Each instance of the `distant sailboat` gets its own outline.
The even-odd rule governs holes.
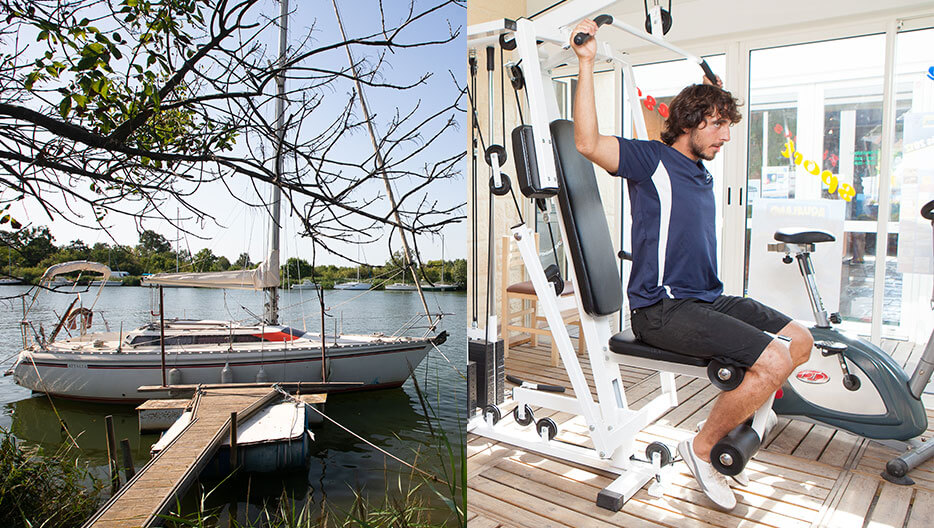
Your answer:
[[[450,291],[458,289],[456,285],[444,283],[444,272],[445,268],[444,251],[444,237],[442,233],[441,237],[442,239],[442,244],[441,261],[442,265],[440,282],[430,285],[423,286],[423,290],[428,291]]]
[[[341,290],[368,290],[372,288],[372,284],[368,282],[360,282],[360,268],[358,263],[356,270],[356,280],[338,283],[333,286],[334,289]],[[358,253],[357,258],[358,262],[360,259],[360,249],[358,245],[357,250]]]
[[[318,288],[318,284],[314,283],[309,279],[305,279],[300,283],[291,285],[289,289],[298,290],[314,290]]]

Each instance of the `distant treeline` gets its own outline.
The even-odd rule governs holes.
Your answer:
[[[75,260],[88,260],[106,264],[113,270],[125,271],[130,275],[123,279],[125,285],[138,285],[142,275],[165,272],[186,271],[224,271],[254,268],[257,264],[251,261],[248,253],[241,253],[233,262],[225,256],[216,255],[206,247],[193,255],[185,248],[177,252],[163,235],[150,230],[141,233],[137,246],[100,243],[88,246],[80,239],[57,247],[47,227],[29,227],[14,232],[0,231],[0,277],[16,277],[33,284],[50,265]],[[283,288],[310,278],[325,287],[331,287],[334,283],[357,278],[357,268],[328,265],[311,266],[306,260],[292,257],[282,264],[279,271]],[[360,266],[359,276],[377,284],[399,282],[412,282],[410,273],[403,274],[401,253],[381,266]],[[465,258],[444,262],[444,283],[457,285],[459,289],[466,289],[467,267]],[[435,283],[442,282],[442,260],[425,261],[419,271],[420,280]]]

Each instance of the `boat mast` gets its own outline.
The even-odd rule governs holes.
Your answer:
[[[404,252],[404,261],[406,266],[411,272],[430,327],[434,327],[434,323],[418,278],[416,269],[411,262],[411,255],[398,208],[385,168],[384,162],[376,138],[373,122],[370,117],[364,96],[363,88],[360,82],[349,44],[344,45],[347,54],[362,109],[376,157],[376,170],[381,171],[386,190],[387,196],[389,200],[399,232]],[[346,42],[347,38],[343,26],[336,0],[332,0],[342,39]]]
[[[276,111],[276,132],[277,138],[275,168],[275,180],[272,191],[271,204],[270,249],[267,263],[270,270],[277,274],[279,269],[280,219],[280,211],[281,191],[279,185],[283,168],[283,157],[285,97],[285,70],[288,29],[287,20],[289,9],[289,0],[280,0],[279,37],[279,58],[277,66],[278,70],[276,77],[277,90]],[[278,324],[278,285],[264,289],[266,298],[264,319],[267,324]]]

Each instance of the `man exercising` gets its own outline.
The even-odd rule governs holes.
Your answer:
[[[688,86],[671,102],[661,141],[630,140],[599,134],[594,95],[593,73],[596,43],[593,37],[580,46],[571,44],[579,59],[579,75],[574,110],[575,143],[579,152],[609,173],[627,179],[633,217],[632,236],[633,266],[628,288],[633,333],[650,346],[689,355],[712,358],[747,368],[743,381],[736,389],[721,393],[698,435],[679,444],[678,451],[708,497],[721,508],[732,509],[737,501],[724,475],[716,471],[709,462],[711,447],[736,426],[750,417],[810,355],[813,339],[807,328],[753,299],[721,295],[724,289],[717,275],[715,216],[715,200],[712,177],[701,160],[711,161],[730,138],[730,127],[741,120],[735,97],[720,87],[708,83]],[[592,20],[584,20],[572,31],[595,35],[598,27]],[[772,337],[767,332],[790,338],[790,342]]]

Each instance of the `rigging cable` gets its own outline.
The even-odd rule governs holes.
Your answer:
[[[331,0],[334,9],[341,35],[345,42],[345,47],[354,81],[358,92],[361,106],[374,150],[376,161],[376,169],[381,173],[386,188],[386,192],[397,224],[399,228],[399,234],[404,250],[405,261],[407,265],[411,265],[411,259],[409,247],[405,234],[404,227],[386,170],[385,163],[379,148],[372,120],[367,107],[362,86],[359,79],[347,39],[339,12],[336,0]],[[433,323],[430,311],[418,278],[418,274],[412,269],[413,279],[425,312],[430,324]]]

